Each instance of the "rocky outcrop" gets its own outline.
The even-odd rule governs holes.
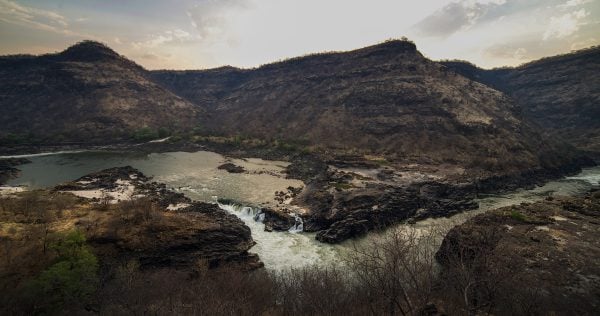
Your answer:
[[[82,196],[92,196],[92,203],[103,203],[103,197],[99,198],[88,193],[101,191],[107,195],[112,205],[101,209],[109,215],[97,218],[94,222],[80,221],[79,226],[87,231],[88,239],[103,259],[110,261],[137,260],[142,268],[159,268],[164,267],[193,268],[206,263],[209,268],[225,265],[237,265],[244,269],[252,269],[263,266],[257,255],[247,252],[255,243],[252,238],[250,230],[239,218],[220,209],[218,205],[193,201],[181,194],[167,189],[164,184],[153,182],[143,174],[130,166],[107,169],[87,175],[74,181],[56,186],[54,191],[66,191]],[[127,191],[127,196],[120,193]]]
[[[453,170],[445,170],[443,166],[429,165],[404,165],[393,162],[350,156],[330,158],[329,164],[322,162],[325,166],[309,180],[305,188],[292,202],[308,210],[303,215],[305,231],[317,232],[316,238],[322,242],[335,243],[364,234],[369,231],[383,228],[398,222],[406,221],[411,222],[433,217],[446,217],[479,207],[474,200],[479,194],[509,192],[523,187],[528,188],[580,171],[583,166],[594,166],[594,161],[587,159],[576,159],[573,163],[556,168],[539,168],[511,174],[483,177],[476,179],[455,174]]]
[[[204,264],[211,268],[227,265],[235,265],[245,269],[254,269],[263,266],[257,255],[247,252],[255,243],[252,239],[250,230],[239,218],[220,209],[214,204],[195,202],[188,206],[175,212],[168,212],[152,219],[153,222],[145,222],[130,226],[125,230],[113,231],[117,225],[113,222],[108,222],[105,229],[99,228],[88,240],[99,249],[101,254],[110,254],[110,260],[137,260],[142,268],[160,268],[164,267],[187,268],[196,268]]]
[[[264,230],[269,232],[276,231],[287,231],[295,225],[296,221],[294,217],[287,213],[269,208],[263,208],[258,215],[263,218],[263,222],[265,226]]]
[[[242,173],[246,171],[243,167],[235,165],[236,164],[230,163],[226,163],[219,166],[218,165],[218,169],[228,171],[226,172],[233,173]]]
[[[520,283],[527,282],[527,287],[532,290],[527,302],[521,302],[517,304],[534,304],[545,314],[594,314],[600,306],[600,264],[597,259],[600,255],[600,248],[598,242],[600,235],[600,191],[596,190],[582,197],[549,197],[544,201],[501,208],[475,217],[463,224],[452,229],[445,238],[436,257],[448,273],[455,274],[458,266],[467,267],[463,272],[472,273],[473,293],[469,292],[472,297],[487,290],[493,289],[495,297],[500,298],[509,295],[503,291],[519,291],[515,286],[504,288],[497,285],[516,277]],[[495,287],[483,287],[496,282]]]
[[[469,190],[462,191],[456,188],[438,183],[419,183],[404,188],[398,187],[375,187],[344,192],[336,195],[329,211],[314,213],[306,220],[308,228],[317,227],[322,229],[316,234],[316,239],[322,242],[337,243],[347,239],[362,235],[370,231],[384,228],[399,221],[419,220],[431,217],[446,217],[460,212],[477,208],[478,204],[472,201],[474,197]]]

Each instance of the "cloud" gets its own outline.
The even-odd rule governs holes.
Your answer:
[[[0,0],[0,20],[9,23],[32,27],[38,29],[64,33],[68,24],[67,19],[63,16],[55,12],[24,6],[8,0]]]
[[[62,35],[91,39],[99,39],[98,37],[74,31],[70,27],[69,20],[64,16],[56,12],[23,5],[17,3],[9,0],[0,0],[0,21],[11,24],[31,28],[38,30],[56,33]],[[76,22],[84,22],[84,20],[76,19]]]
[[[560,8],[567,8],[579,6],[591,2],[591,0],[570,0],[563,4],[557,6]]]
[[[157,34],[151,35],[148,40],[144,41],[133,42],[132,45],[136,48],[154,48],[165,44],[178,43],[182,43],[192,41],[196,38],[190,33],[180,29],[176,29],[174,30],[170,30]]]
[[[584,9],[580,9],[580,10],[564,14],[564,15],[556,17],[551,17],[550,22],[546,30],[543,35],[543,40],[555,39],[559,39],[564,38],[571,35],[579,30],[580,26],[586,24],[582,20],[590,14]]]
[[[202,40],[206,40],[219,36],[223,34],[227,25],[228,19],[228,15],[234,10],[249,8],[247,0],[204,0],[192,6],[186,13],[190,19],[190,23],[197,31]]]
[[[156,54],[150,53],[145,53],[139,56],[139,57],[143,59],[155,60],[159,60],[163,59],[162,57]]]
[[[506,4],[506,0],[491,0],[469,1],[465,0],[448,4],[417,23],[414,27],[420,35],[438,37],[447,37],[459,31],[470,28],[478,22],[483,17],[487,15],[490,10]]]
[[[489,58],[511,60],[526,60],[530,58],[528,54],[528,50],[524,47],[518,47],[513,45],[505,44],[496,44],[498,45],[493,45],[489,47],[484,50],[484,55]]]

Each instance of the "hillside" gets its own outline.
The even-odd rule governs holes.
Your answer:
[[[525,116],[541,126],[554,137],[561,137],[579,148],[592,151],[600,151],[600,102],[600,80],[597,74],[600,72],[600,47],[594,47],[578,51],[568,54],[545,58],[513,68],[504,68],[485,70],[466,62],[457,61],[443,62],[446,66],[472,79],[489,85],[510,95],[523,108]]]
[[[156,130],[161,127],[170,130],[176,130],[193,126],[201,110],[165,89],[148,80],[147,72],[143,68],[121,56],[102,44],[90,41],[84,41],[73,46],[60,53],[37,56],[21,55],[0,57],[0,136],[16,142],[41,141],[45,143],[59,143],[65,141],[91,143],[109,143],[128,138],[135,131],[145,127]]]
[[[279,139],[309,147],[333,150],[338,153],[380,154],[389,159],[411,163],[458,165],[468,170],[508,173],[528,168],[551,167],[568,162],[573,153],[569,148],[544,138],[529,124],[523,121],[518,107],[504,94],[485,85],[468,79],[423,56],[410,41],[389,41],[384,43],[348,52],[318,54],[295,58],[249,70],[227,67],[202,71],[156,71],[151,73],[155,80],[191,102],[209,109],[211,119],[204,120],[203,125],[209,133],[245,136],[266,139]]]
[[[451,229],[445,237],[436,257],[441,265],[442,276],[447,284],[454,284],[443,293],[449,297],[461,293],[461,297],[472,311],[486,309],[493,315],[529,315],[533,314],[558,315],[574,314],[583,315],[595,314],[600,304],[600,280],[596,277],[600,271],[600,264],[596,259],[600,253],[598,242],[600,207],[600,192],[596,189],[582,196],[576,197],[550,196],[546,200],[499,208],[477,216]],[[469,291],[462,292],[458,284],[473,284]]]

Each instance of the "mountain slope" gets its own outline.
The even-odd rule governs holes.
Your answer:
[[[196,104],[210,109],[210,119],[203,123],[210,132],[293,141],[342,152],[381,154],[396,160],[429,164],[449,163],[461,166],[476,173],[482,171],[508,173],[529,168],[554,167],[568,162],[573,156],[572,152],[562,144],[544,139],[532,126],[522,120],[519,108],[504,94],[485,85],[468,79],[421,55],[411,41],[390,41],[385,43],[348,52],[320,54],[296,58],[250,70],[242,70],[229,67],[203,71],[156,71],[151,74],[157,82]]]
[[[85,142],[112,142],[129,137],[132,132],[143,127],[155,129],[161,127],[173,130],[192,127],[202,110],[149,80],[146,72],[143,68],[119,55],[102,44],[90,41],[85,41],[73,46],[60,53],[38,56],[21,55],[0,57],[0,136],[10,134],[32,134],[36,138],[48,142],[74,141]]]
[[[518,104],[523,107],[525,116],[538,124],[555,137],[561,137],[580,148],[595,151],[600,151],[600,76],[600,46],[587,49],[564,55],[546,58],[514,68],[505,68],[485,70],[466,62],[456,61],[443,62],[445,65],[463,75],[505,92],[514,98]]]

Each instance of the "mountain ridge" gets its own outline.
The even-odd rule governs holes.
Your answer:
[[[135,130],[147,128],[186,132],[200,127],[202,134],[257,138],[268,141],[294,142],[321,153],[379,155],[389,160],[429,165],[451,164],[473,177],[481,173],[506,174],[541,168],[557,168],[580,155],[566,144],[546,138],[521,113],[522,109],[506,95],[484,83],[472,80],[422,55],[414,43],[406,40],[394,40],[350,51],[323,53],[297,57],[251,69],[241,69],[229,66],[205,70],[181,71],[148,71],[101,43],[86,41],[74,45],[59,53],[38,56],[0,57],[0,82],[5,83],[0,91],[3,128],[0,133],[37,132],[53,138],[79,141],[102,140],[111,142],[128,139]]]
[[[554,164],[573,155],[556,142],[544,139],[530,124],[522,121],[520,108],[501,92],[448,70],[445,66],[425,58],[411,41],[393,41],[347,52],[326,53],[295,58],[252,69],[221,68],[202,71],[151,71],[154,80],[193,103],[209,109],[211,119],[201,122],[210,133],[249,137],[298,141],[309,146],[323,147],[343,152],[383,154],[389,158],[428,164],[450,163],[480,169],[514,170]]]
[[[443,61],[442,64],[462,75],[504,92],[509,95],[523,108],[523,112],[526,117],[537,124],[552,137],[561,138],[584,150],[600,152],[600,106],[600,81],[597,77],[600,67],[600,45],[566,54],[544,58],[515,67],[496,68],[488,70],[480,68],[468,62],[460,61]]]
[[[0,57],[0,93],[1,135],[29,133],[46,142],[60,141],[64,140],[86,142],[111,142],[128,139],[133,132],[142,128],[178,130],[191,128],[203,110],[199,107],[193,105],[151,81],[146,70],[134,62],[127,59],[103,44],[91,41],[84,41],[70,47],[59,53],[36,56],[17,56]]]

